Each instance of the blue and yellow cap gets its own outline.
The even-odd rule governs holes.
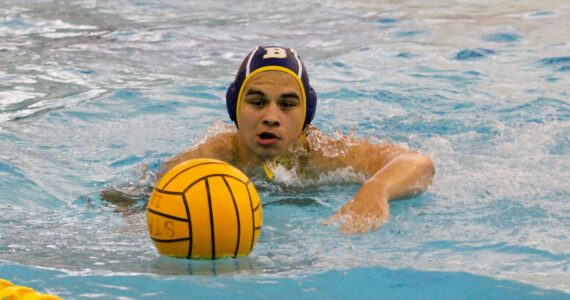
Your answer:
[[[238,127],[237,118],[239,113],[238,108],[242,98],[244,88],[247,82],[253,75],[266,71],[280,71],[285,72],[293,76],[298,82],[301,88],[302,94],[302,99],[305,115],[303,129],[312,121],[316,110],[317,98],[316,93],[310,85],[307,72],[299,56],[293,49],[274,46],[265,47],[258,46],[246,56],[238,71],[234,82],[232,82],[228,88],[226,95],[226,105],[230,118]]]

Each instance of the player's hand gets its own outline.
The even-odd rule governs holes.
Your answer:
[[[379,191],[377,187],[364,184],[354,198],[342,206],[339,211],[328,219],[324,224],[338,224],[341,231],[348,234],[357,234],[379,229],[378,228],[388,220],[389,216],[389,211],[388,198],[385,192]]]

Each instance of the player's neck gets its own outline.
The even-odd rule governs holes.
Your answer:
[[[259,156],[249,149],[243,140],[242,140],[237,137],[237,155],[236,159],[238,164],[245,168],[249,168],[257,166],[262,164],[265,159]]]

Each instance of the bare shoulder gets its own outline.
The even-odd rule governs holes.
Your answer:
[[[208,158],[213,158],[222,160],[227,161],[232,161],[235,155],[237,146],[237,132],[222,132],[210,137],[196,147],[197,153],[199,157]]]
[[[193,158],[211,158],[226,161],[233,161],[236,155],[237,141],[236,143],[237,136],[237,132],[230,131],[232,132],[222,132],[207,136],[204,140],[193,147],[180,153],[164,162],[163,167],[165,171],[170,169],[176,165]]]
[[[360,139],[349,136],[338,134],[334,137],[321,132],[320,130],[313,128],[307,132],[306,137],[307,141],[306,143],[309,150],[309,156],[314,168],[318,168],[321,171],[331,171],[341,168],[351,167],[356,171],[361,172],[368,176],[370,176],[387,164],[395,157],[403,153],[412,152],[404,147],[389,143],[374,143],[364,138]]]
[[[369,176],[373,175],[375,173],[389,163],[392,159],[401,154],[411,152],[411,151],[403,147],[394,144],[386,143],[380,143],[378,144],[372,143],[366,140],[361,141],[348,147],[347,153],[339,160],[345,165],[351,166]]]

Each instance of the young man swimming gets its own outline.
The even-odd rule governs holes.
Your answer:
[[[295,173],[298,178],[305,179],[318,178],[320,174],[324,174],[347,168],[363,175],[366,179],[354,197],[341,207],[339,211],[329,219],[328,223],[339,223],[342,231],[348,233],[359,233],[376,229],[389,218],[389,201],[413,196],[427,189],[434,174],[434,165],[429,157],[392,144],[373,144],[366,141],[345,141],[326,137],[310,124],[315,114],[317,97],[309,82],[308,74],[297,53],[290,48],[258,46],[244,60],[239,69],[235,80],[227,90],[226,103],[230,119],[236,123],[237,131],[220,133],[210,138],[203,143],[168,160],[162,166],[163,172],[186,160],[193,158],[216,158],[230,163],[246,172],[250,176],[265,172],[271,181],[276,170],[287,169]],[[338,148],[334,155],[325,150],[332,147]]]

